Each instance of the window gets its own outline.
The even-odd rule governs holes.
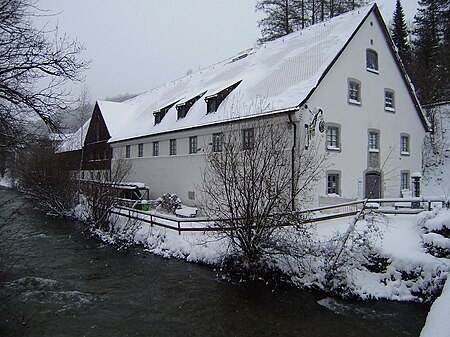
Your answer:
[[[348,83],[348,102],[352,104],[356,104],[360,105],[361,103],[360,86],[360,82],[356,80],[349,80]]]
[[[170,139],[170,145],[169,154],[172,155],[176,155],[177,149],[177,140],[175,139]]]
[[[328,173],[327,176],[327,194],[334,194],[339,195],[340,193],[340,175],[337,173]]]
[[[181,104],[183,105],[178,105],[176,106],[177,112],[177,119],[181,119],[185,117],[186,116],[188,111],[189,111],[190,106],[186,104]]]
[[[222,102],[242,81],[238,81],[232,85],[213,95],[205,97],[205,100],[207,104],[207,113],[210,113],[215,112],[218,110],[219,106]]]
[[[189,137],[189,152],[190,154],[194,154],[197,153],[198,148],[197,145],[197,136],[192,136],[194,137]]]
[[[401,192],[403,190],[409,190],[410,188],[410,183],[409,172],[403,171],[400,174],[401,178],[400,185]]]
[[[331,125],[327,127],[327,149],[330,150],[340,150],[340,130],[339,126]]]
[[[167,113],[179,100],[177,101],[172,103],[160,109],[153,112],[154,118],[154,123],[155,125],[160,123]]]
[[[138,157],[143,157],[143,144],[141,143],[142,144],[138,144]]]
[[[155,125],[160,123],[165,115],[166,114],[160,111],[158,112],[154,112],[154,123]]]
[[[206,92],[206,91],[185,102],[180,104],[176,105],[177,113],[177,119],[180,119],[185,117],[190,109]]]
[[[405,134],[401,134],[400,143],[400,151],[401,155],[409,155],[410,151],[409,140],[409,135]]]
[[[244,129],[243,132],[243,149],[246,150],[253,149],[254,145],[254,129],[252,128],[248,128],[250,129]]]
[[[213,146],[212,151],[215,152],[222,152],[223,138],[223,134],[221,133],[214,133],[212,137],[213,142]]]
[[[159,142],[157,141],[155,142],[153,142],[153,156],[159,156]]]
[[[128,145],[126,147],[126,158],[130,158],[131,156],[131,147],[132,146]]]
[[[96,142],[100,140],[100,121],[98,116],[96,120],[95,131],[95,140]]]
[[[216,112],[218,108],[217,99],[217,97],[212,97],[207,100],[207,113],[209,113]]]
[[[388,111],[394,112],[395,110],[395,102],[394,93],[392,90],[386,89],[385,90],[385,110]]]
[[[188,199],[191,200],[195,200],[195,191],[188,191]]]
[[[369,134],[369,142],[368,140],[369,146],[369,152],[379,152],[379,133],[376,131],[370,131]]]
[[[378,64],[378,56],[377,52],[371,49],[367,49],[366,52],[366,64],[367,70],[371,71],[372,72],[378,73],[379,69]]]

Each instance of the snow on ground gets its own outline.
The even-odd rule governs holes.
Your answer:
[[[431,212],[423,212],[417,215],[387,215],[377,222],[377,232],[372,241],[378,254],[389,262],[384,271],[373,272],[365,268],[348,268],[348,278],[352,284],[347,285],[352,293],[364,298],[381,298],[404,301],[413,300],[420,300],[436,291],[445,279],[450,268],[450,259],[436,257],[427,252],[423,242],[434,243],[438,246],[442,246],[442,242],[448,240],[435,233],[426,233],[430,229],[441,228],[446,225],[450,226],[450,211],[446,210]],[[173,257],[183,259],[190,262],[196,262],[217,265],[230,253],[230,246],[225,238],[220,239],[211,233],[197,232],[184,232],[180,234],[176,231],[146,224],[125,222],[122,218],[116,225],[119,234],[114,236],[108,233],[96,232],[103,239],[112,243],[131,239],[134,243],[143,245],[147,251],[165,257]],[[315,232],[318,245],[324,245],[337,233],[345,233],[352,219],[349,217],[336,220],[317,223]],[[315,259],[315,266],[312,270],[313,275],[303,275],[298,283],[305,285],[322,287],[324,280],[322,261]],[[289,273],[287,268],[292,266],[289,262],[284,264],[277,262],[279,268]],[[361,231],[368,223],[364,220],[358,222],[357,229]]]
[[[420,337],[431,337],[448,336],[450,333],[450,319],[449,321],[450,313],[450,281],[447,281],[445,286],[440,297],[436,299],[431,308],[429,313],[424,327],[422,330]]]
[[[355,267],[351,265],[344,270],[348,290],[364,299],[373,298],[406,301],[420,301],[436,295],[446,280],[450,267],[450,259],[436,257],[431,254],[424,243],[446,248],[448,238],[442,237],[442,231],[450,230],[450,210],[443,209],[432,211],[427,211],[414,215],[391,215],[375,218],[375,235],[371,241],[378,253],[388,264],[379,270],[370,270],[362,265]],[[193,262],[218,265],[231,253],[231,248],[226,239],[220,239],[210,233],[200,232],[181,232],[137,222],[127,222],[121,216],[116,223],[116,234],[95,231],[97,235],[105,241],[116,244],[127,240],[144,246],[146,251],[167,258],[173,257]],[[450,280],[432,307],[421,337],[430,337],[445,336],[450,329]],[[317,245],[326,245],[334,236],[345,234],[354,217],[321,222],[313,226]],[[326,281],[322,270],[325,263],[319,259],[311,260],[313,266],[311,275],[293,278],[294,283],[305,286],[315,286],[322,289]],[[357,222],[356,230],[363,230],[369,225],[369,219]],[[289,273],[286,267],[293,265],[277,261],[278,267]],[[363,235],[371,235],[374,233],[362,231]]]
[[[130,224],[120,220],[116,225],[129,228],[120,231],[119,235],[113,237],[108,233],[98,231],[94,232],[103,240],[110,243],[115,243],[132,238],[133,243],[143,245],[146,251],[166,258],[173,257],[192,262],[210,264],[214,265],[219,264],[222,259],[226,254],[228,250],[227,243],[223,240],[218,240],[208,236],[201,232],[182,232],[180,236],[177,231],[147,224]]]
[[[355,291],[362,297],[388,298],[395,300],[417,300],[417,294],[432,289],[426,289],[435,284],[439,284],[446,276],[450,267],[450,260],[441,258],[437,258],[426,252],[423,243],[424,234],[421,227],[425,215],[431,216],[428,211],[418,215],[395,215],[387,217],[387,222],[381,241],[377,243],[377,248],[382,256],[389,259],[390,264],[384,273],[375,273],[364,270],[358,271],[355,281]]]
[[[10,178],[8,174],[4,174],[6,175],[3,177],[0,176],[0,186],[6,187],[10,188],[14,186],[14,183],[12,179]]]

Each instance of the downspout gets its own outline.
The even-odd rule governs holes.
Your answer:
[[[296,149],[297,131],[297,127],[296,123],[292,120],[292,113],[288,113],[289,122],[293,127],[293,141],[291,151],[291,210],[295,212],[295,155]]]

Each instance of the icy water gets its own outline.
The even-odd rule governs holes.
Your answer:
[[[0,336],[203,336],[306,336],[310,337],[375,336],[418,336],[430,307],[414,303],[341,301],[316,292],[301,291],[287,286],[275,287],[253,282],[236,283],[218,280],[212,268],[171,259],[164,259],[144,252],[142,248],[121,252],[81,233],[81,227],[75,223],[47,217],[24,203],[19,217],[9,226],[0,230],[0,261],[4,276],[0,285]],[[0,210],[3,215],[10,209],[18,206],[25,201],[19,197]],[[13,191],[0,189],[0,201],[18,195]]]

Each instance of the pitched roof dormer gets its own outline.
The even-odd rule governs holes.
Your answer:
[[[156,125],[160,123],[167,113],[179,100],[178,100],[174,102],[153,112],[154,118],[154,125]]]
[[[205,97],[205,100],[207,104],[207,114],[218,111],[218,108],[223,101],[242,81],[241,79],[240,81],[239,81],[224,89],[220,91],[215,94]]]
[[[205,90],[204,92],[184,102],[180,103],[176,105],[177,113],[177,120],[180,119],[184,118],[187,114],[190,108],[207,92]]]

